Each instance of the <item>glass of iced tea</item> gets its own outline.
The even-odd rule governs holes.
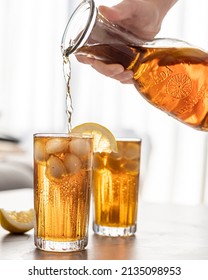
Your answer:
[[[37,248],[48,251],[63,252],[82,250],[87,246],[88,240],[89,209],[90,207],[90,193],[92,174],[92,159],[93,139],[89,136],[85,136],[65,133],[67,134],[34,134],[34,197],[35,219],[35,227],[34,231],[35,239],[35,244]]]
[[[139,188],[140,162],[141,147],[142,139],[117,139],[118,151],[117,153],[95,153],[93,161],[93,228],[94,232],[99,235],[116,237],[117,236],[130,236],[135,234],[137,225],[138,196]]]

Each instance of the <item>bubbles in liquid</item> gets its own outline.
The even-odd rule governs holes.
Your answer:
[[[130,161],[126,161],[123,166],[124,170],[127,172],[132,172],[136,174],[139,172],[139,162],[137,160],[134,160]]]
[[[90,195],[90,183],[91,177],[89,171],[90,164],[83,168],[83,160],[87,163],[91,156],[90,154],[84,157],[79,157],[70,151],[69,144],[72,141],[70,137],[60,137],[58,136],[54,138],[45,136],[36,138],[34,143],[36,155],[34,163],[34,171],[36,175],[34,178],[35,209],[37,214],[37,236],[48,240],[65,242],[71,240],[76,240],[85,236],[87,229]],[[50,153],[46,153],[47,149]]]

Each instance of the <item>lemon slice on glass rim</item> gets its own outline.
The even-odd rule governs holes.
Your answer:
[[[93,148],[94,152],[105,152],[109,153],[113,152],[117,152],[117,143],[115,138],[111,131],[105,127],[97,123],[89,122],[88,123],[84,123],[76,126],[70,131],[73,133],[80,133],[84,135],[90,135],[94,138],[93,144]]]
[[[18,211],[20,212],[12,211],[8,211],[4,209],[1,208],[0,211],[0,222],[2,227],[6,230],[12,233],[24,233],[30,230],[34,227],[34,209],[30,209],[26,211]]]

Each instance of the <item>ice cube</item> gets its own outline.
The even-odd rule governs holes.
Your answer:
[[[91,148],[89,142],[85,139],[72,139],[72,140],[69,145],[70,149],[71,152],[76,155],[80,157],[81,158],[87,156],[90,152]]]
[[[125,143],[121,141],[117,141],[117,147],[119,152],[121,153],[122,152],[124,148],[123,148]]]
[[[139,170],[139,162],[137,160],[133,160],[131,161],[126,161],[123,166],[124,170],[129,173],[129,172],[132,173],[138,174]]]
[[[106,167],[110,170],[115,173],[120,172],[121,168],[121,163],[122,165],[121,158],[116,158],[109,156],[107,160],[107,162]]]
[[[34,156],[35,160],[40,161],[45,161],[47,160],[49,156],[47,152],[46,153],[45,144],[39,141],[36,141],[34,145]]]
[[[52,139],[50,139],[46,144],[46,149],[47,153],[52,154],[64,152],[68,149],[68,141],[64,139],[56,138]]]
[[[53,177],[56,178],[61,178],[65,173],[66,175],[66,170],[64,165],[62,161],[62,160],[55,156],[50,156],[47,162],[47,174],[48,174]]]
[[[122,151],[119,150],[117,153],[113,152],[112,151],[109,155],[109,158],[111,158],[115,160],[121,160],[122,158]]]
[[[123,157],[128,160],[131,160],[138,159],[140,155],[140,145],[139,147],[138,143],[127,143],[125,146],[125,147],[123,151]]]
[[[64,160],[64,164],[66,168],[66,170],[70,173],[75,173],[79,172],[80,169],[82,164],[80,160],[76,155],[67,153],[65,156]]]

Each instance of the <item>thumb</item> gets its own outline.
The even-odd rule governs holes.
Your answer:
[[[128,4],[127,1],[122,1],[122,2],[117,5],[116,5],[112,7],[103,6],[99,6],[99,12],[110,21],[115,22],[123,20],[127,18],[131,15],[131,12]]]

